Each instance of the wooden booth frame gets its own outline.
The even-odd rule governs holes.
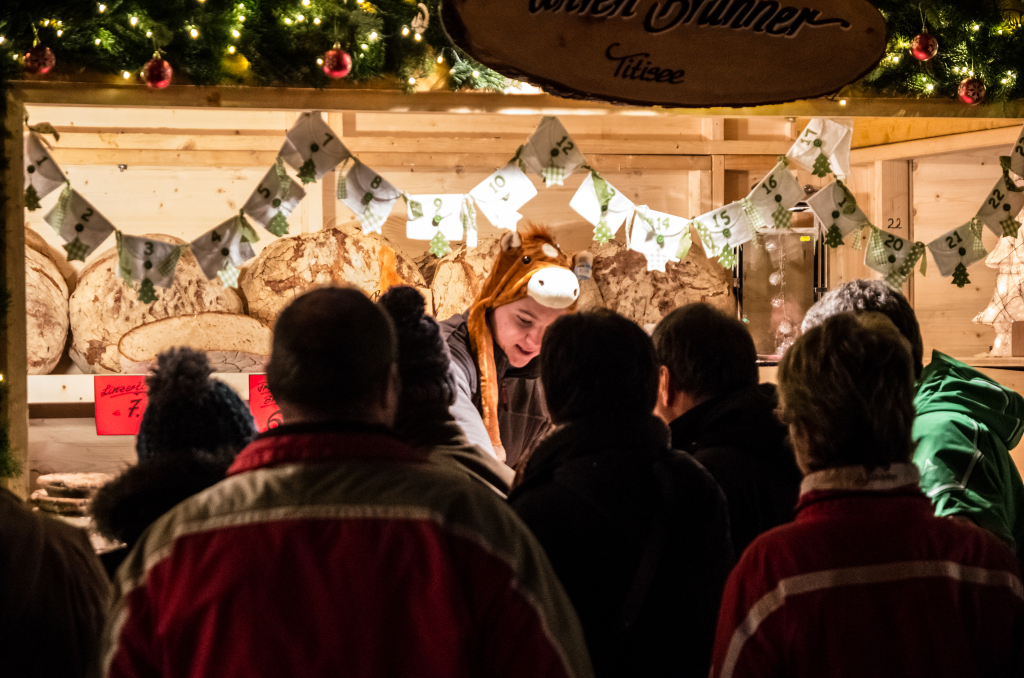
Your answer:
[[[739,198],[727,184],[728,172],[767,173],[812,117],[867,119],[852,153],[852,164],[873,167],[868,215],[876,224],[887,218],[901,219],[903,237],[914,237],[909,165],[917,157],[982,147],[1013,145],[1024,117],[1024,101],[969,107],[954,101],[930,99],[820,99],[768,106],[733,109],[651,109],[558,98],[545,94],[504,94],[481,92],[419,92],[411,94],[385,90],[314,90],[310,89],[176,86],[156,92],[138,86],[34,81],[15,81],[8,91],[6,128],[12,132],[4,141],[7,160],[5,231],[0,267],[11,296],[7,326],[0,329],[0,373],[9,390],[0,415],[8,418],[12,451],[22,464],[22,476],[6,481],[7,487],[24,498],[29,492],[28,436],[29,414],[26,344],[25,237],[22,130],[27,106],[200,108],[290,112],[317,110],[341,116],[352,112],[531,115],[614,116],[643,122],[644,116],[672,117],[692,126],[700,118],[698,138],[663,140],[616,138],[596,139],[586,147],[588,161],[598,170],[627,170],[636,167],[690,171],[689,204],[701,207],[693,216]],[[468,152],[437,139],[405,137],[399,143],[382,136],[353,149],[368,164],[414,167],[418,164],[459,168]],[[133,162],[210,163],[214,152],[221,158],[229,151],[196,149],[119,150],[115,149],[70,149],[75,164]],[[729,122],[766,116],[786,119],[786,138],[740,139],[729,133]],[[835,250],[830,285],[871,274],[859,262],[862,252]],[[271,165],[277,151],[253,147],[231,151],[240,165]],[[477,139],[473,161],[500,167],[510,156],[499,149],[486,153],[488,139]],[[1019,385],[1008,384],[1024,392],[1024,379]],[[906,290],[913,299],[913,281]]]

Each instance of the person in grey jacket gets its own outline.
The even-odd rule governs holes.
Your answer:
[[[468,440],[513,468],[526,458],[536,443],[551,427],[543,400],[536,360],[546,328],[560,316],[574,309],[579,296],[579,286],[570,258],[560,250],[549,231],[542,227],[529,226],[520,232],[508,232],[501,238],[501,250],[477,298],[466,313],[454,316],[441,323],[442,334],[450,351],[456,402],[449,409]]]

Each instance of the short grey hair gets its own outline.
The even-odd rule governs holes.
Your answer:
[[[911,305],[904,295],[890,288],[881,280],[858,279],[846,283],[827,293],[810,308],[804,318],[801,329],[805,333],[811,329],[820,325],[827,319],[840,313],[849,312],[857,314],[868,312],[878,312],[888,317],[910,344],[912,359],[914,363],[915,378],[920,378],[923,368],[923,341],[918,321]]]

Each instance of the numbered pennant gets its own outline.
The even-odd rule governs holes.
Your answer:
[[[139,299],[147,304],[157,300],[153,285],[165,288],[173,284],[174,272],[184,246],[146,238],[126,235],[118,231],[116,234],[119,265],[118,276],[131,286],[134,280],[140,280]]]
[[[752,232],[743,213],[743,208],[740,202],[734,202],[721,208],[697,217],[694,222],[708,258],[719,257],[720,264],[729,268],[735,264],[734,248],[752,239]]]
[[[517,222],[523,217],[517,211],[538,194],[530,178],[521,170],[517,161],[512,161],[493,173],[485,180],[472,189],[469,193],[479,209],[495,227],[515,231]]]
[[[64,184],[67,180],[64,174],[38,136],[30,131],[24,134],[24,169],[25,205],[29,212],[39,208],[41,199]]]
[[[635,208],[629,249],[642,253],[646,258],[648,271],[665,271],[666,264],[670,261],[679,261],[680,247],[685,236],[689,237],[689,221],[683,218],[652,210],[644,205]],[[689,242],[687,238],[686,249],[689,250]]]
[[[407,202],[408,219],[406,229],[406,236],[413,240],[430,241],[430,251],[436,256],[442,256],[451,251],[449,242],[463,238],[464,230],[462,215],[465,196],[461,194],[446,194],[444,195],[419,195],[409,196]]]
[[[537,128],[520,151],[519,158],[529,169],[542,177],[547,187],[554,185],[564,185],[564,180],[585,163],[585,158],[557,117],[544,116]]]
[[[876,227],[872,226],[864,261],[866,266],[884,275],[886,284],[895,289],[899,289],[911,272],[916,262],[924,256],[925,248],[924,243],[916,243],[892,234],[887,234]],[[925,271],[926,260],[922,265],[922,275]]]
[[[1017,188],[1005,171],[989,195],[987,199],[975,215],[998,236],[1015,237],[1021,225],[1016,219],[1016,215],[1024,208],[1024,191]]]
[[[742,201],[747,221],[755,232],[764,228],[787,229],[791,227],[791,215],[790,208],[797,204],[804,196],[803,190],[796,178],[788,168],[788,162],[779,162],[754,188],[748,197]]]
[[[1024,129],[1023,127],[1010,155],[1010,164],[1009,169],[1019,177],[1024,178]]]
[[[849,176],[849,156],[852,139],[852,128],[832,120],[820,118],[813,118],[786,154],[799,167],[812,172],[815,176],[824,177],[831,172],[841,177]]]
[[[67,261],[83,261],[101,245],[115,228],[107,219],[69,184],[66,183],[59,200],[52,210],[46,215],[45,220],[66,243]]]
[[[382,226],[389,215],[394,204],[401,196],[401,192],[389,182],[358,160],[354,160],[345,177],[346,195],[342,202],[355,213],[365,233],[381,233]]]
[[[299,179],[304,183],[311,183],[319,180],[343,161],[352,156],[337,136],[323,120],[318,111],[302,113],[296,122],[286,135],[286,141],[279,154],[289,165],[298,172]]]
[[[970,282],[967,273],[967,267],[973,263],[985,257],[987,253],[982,242],[982,226],[978,220],[972,220],[938,237],[927,245],[938,267],[942,277],[954,276],[953,283],[961,287]]]
[[[302,186],[290,178],[286,172],[280,157],[262,179],[256,189],[248,199],[242,209],[246,214],[279,237],[288,233],[287,217],[295,210],[306,194]]]
[[[844,243],[844,238],[852,233],[857,232],[870,223],[851,192],[841,181],[836,180],[818,191],[806,200],[809,207],[821,224],[825,232],[825,243],[834,249]]]
[[[190,242],[190,247],[207,279],[220,278],[225,287],[237,287],[238,267],[254,257],[255,253],[250,243],[257,241],[258,237],[252,227],[247,222],[240,213]]]
[[[584,180],[570,202],[569,206],[595,227],[594,240],[602,244],[610,241],[635,207],[633,203],[605,180],[596,171],[592,170]]]

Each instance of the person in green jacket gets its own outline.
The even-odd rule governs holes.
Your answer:
[[[969,520],[995,534],[1024,559],[1024,483],[1009,452],[1019,443],[1024,429],[1024,397],[978,371],[938,351],[934,351],[929,366],[923,366],[923,340],[913,308],[902,294],[888,288],[881,280],[853,280],[824,295],[806,314],[802,326],[804,333],[837,313],[878,311],[889,317],[910,343],[918,382],[915,403],[916,415],[912,431],[915,450],[913,460],[920,470],[922,489],[931,500],[937,516],[949,516]]]

